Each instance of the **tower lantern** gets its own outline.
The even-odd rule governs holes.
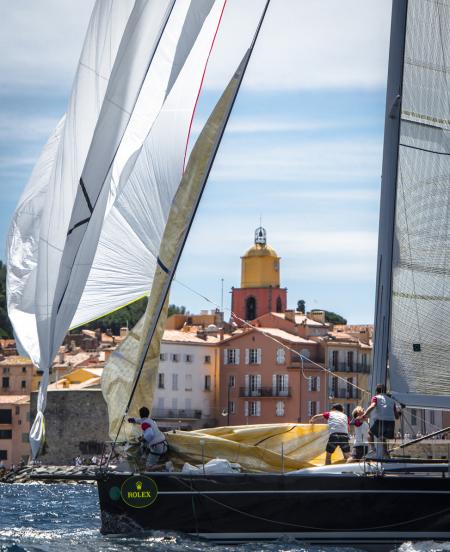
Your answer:
[[[280,258],[272,247],[267,244],[267,236],[266,231],[263,227],[259,227],[255,230],[254,245],[248,249],[241,258],[241,288],[233,288],[232,295],[232,310],[236,314],[235,321],[238,325],[242,325],[238,318],[249,321],[271,311],[284,312],[286,308],[287,292],[286,288],[280,288]]]

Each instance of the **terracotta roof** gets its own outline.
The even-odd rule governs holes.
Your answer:
[[[271,328],[259,327],[258,330],[277,338],[294,343],[308,344],[312,344],[316,345],[315,341],[303,338],[280,329],[275,328]]]
[[[321,327],[325,327],[328,325],[316,321],[309,318],[305,315],[300,313],[295,313],[294,318],[296,324],[303,324],[307,326]],[[280,318],[289,322],[290,320],[285,317],[285,313],[271,312],[270,314],[278,318]]]
[[[30,397],[26,395],[0,395],[0,404],[28,404],[30,401]]]
[[[16,355],[12,355],[10,356],[6,356],[2,361],[1,359],[0,364],[14,364],[21,365],[25,364],[28,365],[32,365],[32,361],[29,358],[21,356]]]
[[[162,342],[170,342],[189,343],[194,344],[213,345],[218,343],[221,341],[220,337],[216,337],[211,335],[207,335],[205,340],[201,338],[194,334],[190,332],[175,330],[165,330],[163,335]],[[224,336],[225,338],[230,336]]]

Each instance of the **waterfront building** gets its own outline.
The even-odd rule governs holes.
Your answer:
[[[321,410],[325,403],[326,395],[326,377],[320,366],[321,360],[320,349],[317,343],[277,328],[260,327],[247,329],[223,340],[221,344],[220,389],[220,404],[226,416],[226,425],[291,422],[308,422],[310,417]]]
[[[185,429],[207,427],[222,424],[217,406],[219,389],[219,349],[218,345],[223,337],[223,331],[210,323],[206,328],[184,325],[183,330],[165,330],[161,344],[158,377],[153,404],[152,415],[158,422],[160,426],[168,429],[180,426]],[[171,316],[168,321],[168,325],[172,327]]]

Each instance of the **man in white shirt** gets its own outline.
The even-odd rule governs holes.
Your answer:
[[[372,397],[370,405],[365,411],[360,418],[364,418],[371,414],[370,419],[370,423],[369,444],[372,450],[369,452],[374,452],[374,437],[376,437],[378,443],[382,444],[381,456],[387,454],[386,439],[394,439],[395,421],[399,416],[396,403],[386,392],[386,387],[383,383],[376,386],[376,395]]]
[[[155,421],[149,417],[150,413],[148,407],[142,407],[139,411],[141,418],[129,418],[127,422],[131,423],[140,424],[143,434],[143,439],[147,450],[143,452],[148,452],[146,463],[146,467],[148,468],[157,464],[160,458],[160,456],[166,453],[168,448],[166,439],[164,433],[160,431]]]
[[[349,431],[349,420],[343,411],[343,406],[340,404],[334,404],[330,410],[319,414],[317,414],[310,419],[310,423],[314,423],[318,420],[322,418],[328,423],[329,433],[330,433],[328,442],[326,448],[326,459],[325,464],[327,465],[331,464],[331,456],[338,446],[340,447],[345,459],[350,458]]]

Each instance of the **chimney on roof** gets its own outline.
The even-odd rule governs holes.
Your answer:
[[[295,311],[291,309],[287,310],[286,309],[284,314],[285,316],[285,320],[295,323]]]
[[[61,352],[59,352],[59,363],[62,364],[64,363],[65,359],[65,355],[63,351]]]
[[[128,327],[121,327],[120,330],[120,337],[123,339],[127,337],[128,335]]]
[[[324,324],[326,323],[325,316],[325,311],[321,310],[314,310],[307,314],[309,318],[317,322]]]

